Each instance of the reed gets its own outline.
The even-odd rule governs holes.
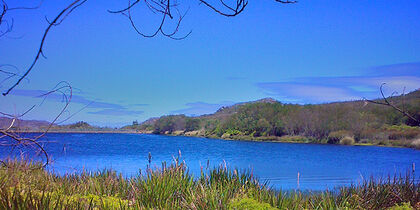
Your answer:
[[[177,158],[170,164],[162,163],[161,168],[148,168],[132,178],[126,178],[112,170],[104,170],[96,172],[84,172],[77,174],[58,176],[43,169],[40,164],[19,160],[10,160],[0,168],[0,209],[247,209],[381,209],[408,207],[419,210],[420,204],[420,197],[419,182],[415,180],[413,174],[409,174],[378,179],[371,178],[359,184],[323,192],[304,193],[297,191],[282,192],[271,189],[267,183],[261,183],[251,172],[234,169],[230,169],[223,165],[219,167],[203,170],[199,177],[193,177],[184,163]]]

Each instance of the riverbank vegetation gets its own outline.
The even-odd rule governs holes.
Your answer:
[[[400,146],[405,147],[420,148],[420,127],[409,118],[389,107],[363,101],[356,101],[311,105],[286,104],[270,99],[265,99],[254,102],[243,103],[219,109],[216,113],[197,117],[190,117],[183,115],[171,115],[149,120],[143,123],[124,127],[125,130],[134,130],[147,133],[194,136],[239,140],[249,140],[318,143],[340,144],[351,145],[355,144],[362,145],[369,145]],[[403,107],[415,117],[420,119],[420,89],[406,95],[387,98],[397,106]]]
[[[367,180],[360,184],[330,191],[318,192],[303,192],[297,191],[281,192],[270,189],[268,183],[263,184],[248,171],[231,170],[223,166],[212,169],[205,169],[199,177],[194,177],[189,173],[185,164],[175,159],[173,164],[167,165],[163,162],[160,168],[148,168],[135,177],[126,178],[109,169],[98,172],[85,172],[78,174],[60,176],[52,174],[44,169],[38,164],[19,161],[9,161],[6,168],[4,164],[0,169],[0,209],[7,209],[149,209],[389,209],[420,209],[420,185],[409,174],[392,178]]]

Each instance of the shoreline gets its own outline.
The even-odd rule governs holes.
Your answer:
[[[247,136],[236,136],[236,138],[225,138],[214,136],[189,135],[181,134],[154,134],[150,132],[139,131],[133,130],[121,130],[97,131],[99,130],[93,131],[76,131],[78,130],[72,131],[60,131],[54,130],[56,131],[49,131],[46,133],[65,134],[148,134],[166,136],[176,136],[189,137],[202,138],[222,140],[229,141],[242,141],[259,142],[282,143],[305,144],[333,145],[348,146],[373,146],[395,148],[405,148],[419,150],[413,147],[409,147],[401,145],[385,145],[370,143],[357,143],[349,145],[339,144],[331,144],[313,141],[306,141],[308,140],[303,141],[281,140],[281,137],[274,136],[270,136],[260,139]],[[45,131],[20,131],[17,133],[42,133]]]

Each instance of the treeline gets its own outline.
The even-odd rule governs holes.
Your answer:
[[[400,140],[413,140],[420,136],[420,128],[416,127],[416,123],[392,108],[363,101],[358,101],[311,105],[284,104],[276,101],[264,99],[259,101],[241,104],[223,108],[211,115],[196,117],[188,117],[184,115],[176,115],[164,116],[131,128],[147,132],[152,132],[156,134],[176,134],[238,139],[270,139],[307,141],[325,143],[339,143],[342,139],[347,138],[347,144],[360,143],[370,143],[374,141],[385,144],[389,140],[393,140],[395,144],[408,143]],[[420,120],[420,91],[416,91],[404,96],[395,97],[388,99],[398,106],[402,107]]]

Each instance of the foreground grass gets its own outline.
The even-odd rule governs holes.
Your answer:
[[[272,190],[265,185],[260,183],[252,174],[246,171],[230,170],[224,167],[220,167],[212,169],[197,178],[193,178],[183,163],[175,159],[174,163],[170,165],[163,163],[160,169],[147,169],[136,177],[127,179],[110,170],[93,173],[86,172],[76,175],[57,176],[46,171],[39,165],[22,161],[9,161],[6,166],[0,167],[0,209],[390,209],[420,209],[420,191],[419,184],[409,175],[402,177],[379,180],[370,180],[356,186],[342,188],[332,192],[328,191],[315,193],[289,192],[285,193]]]

